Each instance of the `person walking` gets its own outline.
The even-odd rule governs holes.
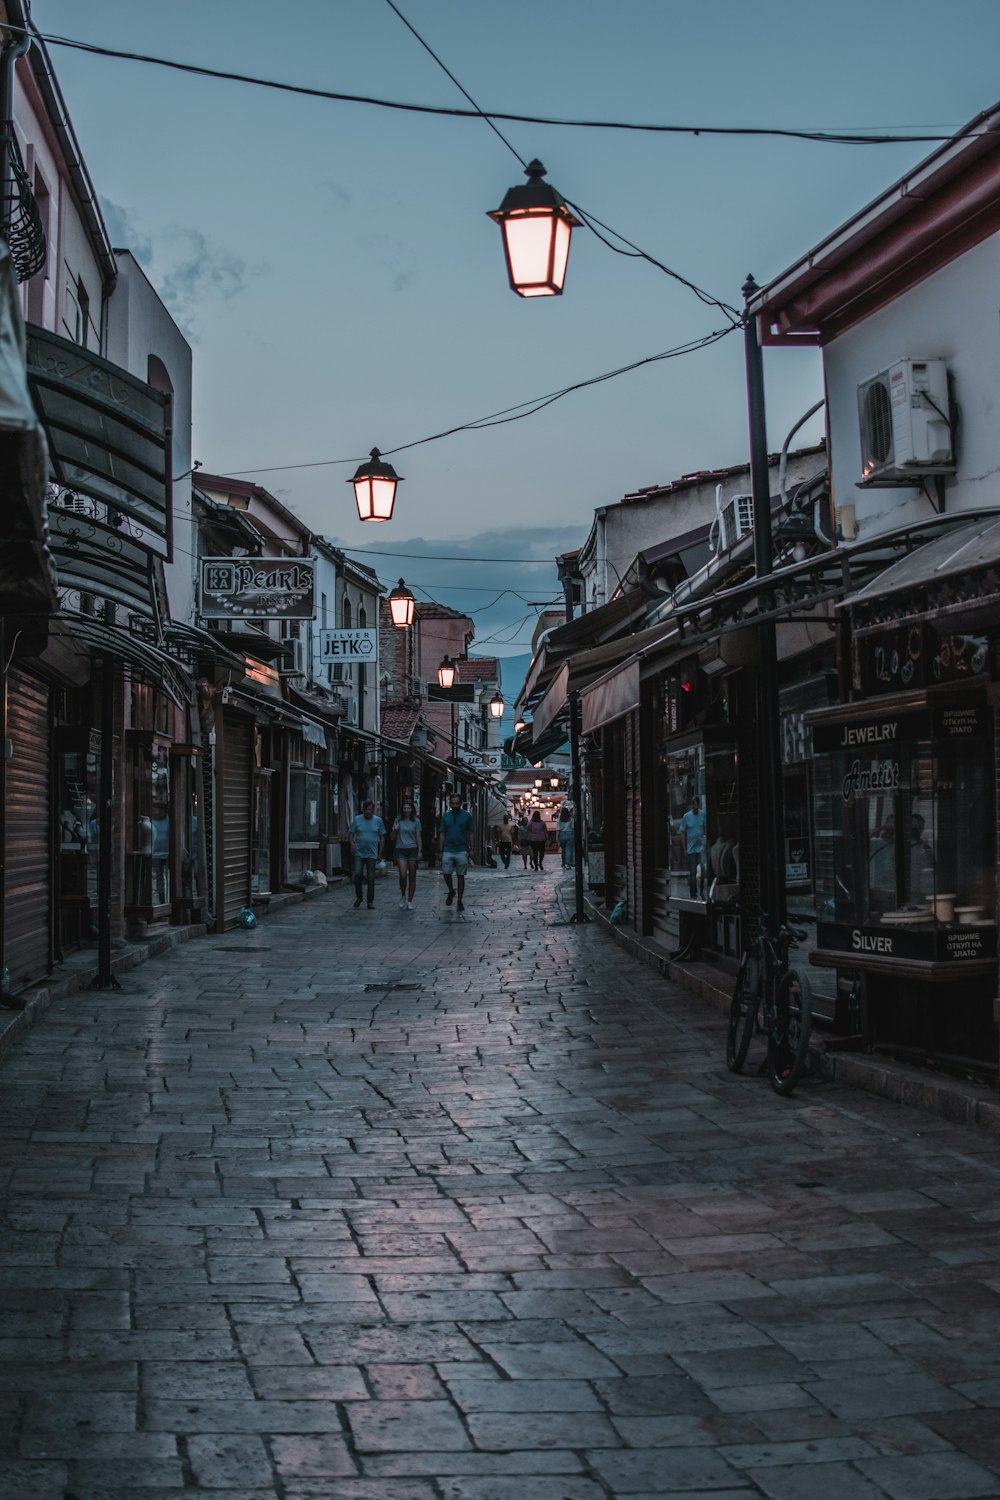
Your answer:
[[[505,870],[509,869],[510,865],[515,829],[509,814],[505,813],[497,829],[497,847],[501,861]]]
[[[462,799],[459,793],[453,792],[449,799],[449,809],[442,818],[439,839],[442,871],[447,889],[446,905],[451,906],[456,898],[455,880],[457,879],[457,911],[463,911],[465,880],[471,855],[471,845],[474,829],[474,822],[470,813],[462,808]]]
[[[392,827],[392,835],[394,842],[394,852],[399,878],[400,896],[399,909],[414,910],[414,898],[417,870],[422,851],[422,826],[412,801],[405,799]]]
[[[559,844],[563,869],[572,869],[574,864],[574,827],[572,811],[564,806],[560,812],[557,827],[557,839]]]
[[[363,805],[363,812],[352,820],[349,832],[351,850],[354,858],[354,877],[356,896],[354,903],[355,910],[361,906],[363,882],[367,882],[367,909],[374,908],[374,888],[376,863],[381,859],[386,831],[382,819],[376,815],[374,802],[368,799]]]
[[[545,848],[547,837],[547,827],[539,812],[536,808],[528,825],[527,836],[533,870],[539,871],[543,869]]]
[[[528,832],[529,824],[527,818],[522,816],[518,826],[518,844],[522,856],[524,869],[527,870],[529,861],[530,851],[530,847],[528,837]]]

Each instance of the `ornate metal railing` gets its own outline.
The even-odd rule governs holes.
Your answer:
[[[0,121],[0,170],[2,174],[2,196],[0,200],[0,233],[8,242],[18,282],[23,282],[44,268],[47,254],[46,236],[38,206],[22,160],[11,121]]]

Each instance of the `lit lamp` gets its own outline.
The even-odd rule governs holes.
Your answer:
[[[536,778],[534,783],[536,790],[540,790],[543,786],[543,778]]]
[[[351,481],[354,487],[359,516],[360,520],[379,522],[391,519],[397,486],[401,479],[390,464],[382,463],[379,449],[372,448],[369,463],[360,465]]]
[[[506,193],[499,209],[487,214],[501,226],[510,287],[522,297],[558,295],[562,293],[567,264],[572,228],[581,225],[559,193],[544,180],[546,170],[536,158],[526,168],[527,183],[513,187]]]
[[[407,588],[402,577],[396,587],[388,594],[388,603],[393,625],[398,628],[406,628],[412,625],[415,608],[415,598]]]
[[[456,671],[455,662],[446,654],[437,670],[437,677],[440,688],[449,689],[454,686]]]
[[[526,722],[523,718],[519,718],[515,721],[514,730],[515,735],[521,734],[526,729]]]
[[[498,691],[489,701],[489,712],[493,719],[502,719],[505,706],[502,696]]]
[[[560,783],[560,779],[558,775],[555,775],[550,778],[550,787],[554,790],[558,789]]]

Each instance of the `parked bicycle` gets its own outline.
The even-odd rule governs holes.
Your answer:
[[[805,972],[789,963],[790,943],[803,941],[807,935],[784,925],[772,940],[763,921],[754,941],[741,960],[730,1008],[725,1059],[730,1072],[742,1072],[755,1030],[766,1035],[768,1053],[763,1067],[774,1090],[783,1097],[791,1094],[805,1069],[812,1022],[811,988]]]

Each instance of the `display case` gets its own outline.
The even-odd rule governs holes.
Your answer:
[[[924,695],[904,700],[887,698],[809,714],[814,739],[815,885],[818,948],[831,958],[846,954],[857,966],[887,966],[916,972],[926,964],[925,978],[948,977],[958,964],[981,964],[996,955],[995,903],[996,833],[993,778],[992,711],[985,703]]]

